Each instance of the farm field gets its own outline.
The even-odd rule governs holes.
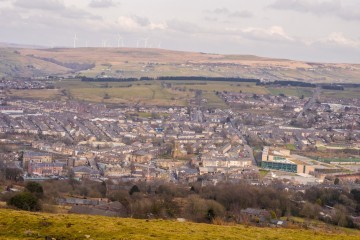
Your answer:
[[[66,214],[56,214],[38,213],[19,211],[4,209],[0,209],[0,239],[44,239],[46,236],[57,239],[289,239],[296,240],[311,239],[315,240],[350,239],[359,239],[360,232],[355,230],[338,228],[328,229],[326,232],[322,229],[311,230],[297,229],[271,228],[261,228],[241,225],[225,226],[184,222],[179,222],[168,220],[142,220],[93,216]]]
[[[45,99],[56,99],[63,98],[64,89],[68,98],[85,101],[115,104],[128,104],[174,106],[187,106],[190,99],[194,97],[196,90],[201,90],[206,101],[206,106],[212,108],[224,108],[226,105],[223,100],[216,95],[217,91],[241,92],[252,94],[270,94],[277,95],[281,93],[290,96],[299,96],[304,95],[306,98],[312,94],[311,89],[290,87],[274,88],[259,86],[253,83],[220,82],[202,81],[163,81],[166,83],[171,83],[172,88],[166,88],[162,86],[162,81],[147,81],[125,82],[83,82],[78,79],[71,79],[67,80],[62,80],[54,82],[57,89],[31,90],[12,90],[9,96],[24,98]]]
[[[93,102],[112,103],[133,103],[143,105],[152,105],[171,106],[175,105],[180,106],[187,106],[188,100],[195,96],[193,92],[185,91],[187,92],[174,91],[170,89],[166,89],[161,86],[161,84],[156,81],[146,82],[141,81],[137,82],[115,83],[106,83],[82,82],[78,80],[74,80],[70,81],[62,81],[56,85],[67,90],[72,98],[82,100]]]
[[[344,91],[328,90],[322,90],[321,96],[323,97],[332,98],[360,98],[360,88],[345,88]]]
[[[75,79],[73,80],[61,81],[56,83],[56,86],[67,90],[72,98],[87,101],[109,103],[136,103],[146,105],[155,105],[170,106],[174,105],[179,106],[187,106],[189,100],[194,97],[194,90],[203,90],[203,96],[207,101],[207,107],[219,107],[221,108],[226,106],[223,100],[216,95],[216,91],[229,91],[260,94],[269,94],[268,90],[264,87],[249,83],[217,82],[211,82],[201,83],[190,81],[164,81],[167,83],[172,83],[173,89],[171,89],[162,87],[160,81],[148,81],[126,82],[110,82],[106,83],[96,82],[84,82]],[[175,88],[181,90],[173,90]],[[108,97],[104,98],[106,94]]]
[[[360,163],[360,158],[354,158],[351,157],[347,158],[319,158],[318,161],[325,162],[325,163],[336,162],[347,162]]]
[[[61,96],[60,90],[58,89],[48,89],[40,90],[31,89],[27,90],[10,90],[10,92],[6,94],[11,97],[16,97],[28,99],[39,99],[43,100],[45,99],[52,100],[59,99]]]
[[[312,88],[296,87],[280,87],[276,88],[272,87],[268,87],[267,89],[272,95],[276,95],[283,94],[287,96],[293,96],[300,97],[302,96],[307,97],[311,97],[313,94],[313,90]]]
[[[269,92],[266,88],[262,86],[258,86],[254,83],[246,82],[222,82],[210,81],[206,82],[198,81],[165,81],[166,83],[170,83],[175,87],[184,87],[188,89],[200,90],[210,92],[220,91],[239,92],[241,91],[245,93],[266,94],[269,94]]]
[[[311,97],[313,93],[314,88],[296,87],[289,87],[258,86],[254,83],[239,82],[187,81],[153,81],[117,82],[84,82],[77,79],[69,79],[67,80],[60,80],[55,82],[56,89],[32,90],[12,90],[7,94],[11,97],[42,99],[63,99],[66,97],[72,99],[113,104],[128,104],[170,106],[187,106],[190,99],[194,97],[196,90],[201,90],[206,101],[206,106],[210,108],[223,108],[227,106],[224,101],[216,95],[217,91],[239,92],[251,94],[267,94],[276,95],[283,94],[287,96],[305,97],[306,98]],[[321,95],[322,98],[332,97],[345,98],[356,98],[360,97],[360,88],[347,88],[343,91],[338,91],[322,90]],[[171,84],[171,88],[165,87],[161,83],[167,83]],[[65,91],[67,96],[63,96]]]

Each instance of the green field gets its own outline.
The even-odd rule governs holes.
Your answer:
[[[187,106],[189,102],[195,95],[195,90],[203,90],[203,96],[207,101],[206,106],[213,108],[223,108],[227,106],[224,101],[216,95],[216,91],[226,91],[262,94],[269,94],[268,90],[261,86],[257,86],[252,83],[213,82],[201,83],[190,81],[165,81],[172,84],[173,88],[164,88],[159,81],[114,82],[83,82],[77,79],[61,80],[54,83],[58,89],[52,90],[11,90],[8,96],[23,98],[46,99],[52,100],[57,99],[65,99],[61,90],[65,90],[68,98],[93,102],[112,103],[110,104],[123,103],[130,103],[144,105],[177,106]],[[176,90],[180,88],[182,90]]]
[[[260,228],[241,225],[225,226],[184,222],[182,223],[169,220],[142,220],[93,216],[66,214],[56,214],[36,213],[3,209],[0,209],[0,239],[45,239],[46,236],[57,239],[200,239],[285,239],[300,240],[307,239],[318,240],[322,239],[326,240],[339,239],[359,239],[360,235],[359,231],[347,229],[335,229],[324,231],[319,229],[315,230],[272,228]]]
[[[344,91],[328,90],[322,90],[321,96],[323,97],[334,98],[360,98],[360,88],[345,88]]]
[[[38,99],[45,100],[43,99],[52,100],[58,99],[61,97],[60,90],[58,89],[47,89],[43,90],[33,89],[31,90],[10,90],[10,92],[6,94],[8,94],[8,96],[14,97],[18,97],[28,99]]]
[[[302,96],[307,97],[311,97],[313,94],[313,90],[312,88],[296,87],[280,87],[276,88],[272,87],[268,87],[267,89],[271,94],[276,95],[283,94],[286,96],[295,96],[300,97]]]
[[[83,82],[76,80],[69,80],[57,83],[57,87],[65,89],[68,91],[72,98],[85,101],[109,103],[137,103],[141,105],[152,105],[171,106],[175,105],[180,106],[187,106],[189,99],[193,98],[194,93],[189,91],[182,92],[164,88],[156,81],[146,82],[142,81],[136,82],[115,83]]]
[[[253,83],[215,82],[210,81],[206,82],[198,81],[164,81],[171,84],[171,88],[163,87],[160,81],[113,82],[83,82],[77,79],[64,80],[56,81],[55,84],[58,89],[38,90],[10,90],[9,96],[24,98],[45,99],[65,99],[67,98],[95,102],[114,104],[122,103],[129,104],[169,106],[187,106],[189,102],[194,96],[196,90],[202,90],[203,96],[207,101],[206,106],[210,108],[226,108],[225,102],[215,94],[218,91],[239,92],[251,94],[269,94],[276,95],[283,94],[287,96],[306,97],[311,97],[313,93],[313,88],[295,87],[278,87],[258,86]],[[335,91],[323,90],[320,97],[342,97],[347,98],[360,97],[360,87],[353,89],[346,89],[343,91]],[[66,96],[64,96],[63,90],[65,90]]]
[[[325,162],[325,163],[336,162],[347,162],[360,163],[360,158],[319,158],[318,161]]]
[[[127,82],[122,83],[116,82],[112,83],[88,82],[82,82],[76,79],[71,80],[63,80],[56,83],[57,88],[67,89],[72,98],[86,101],[110,103],[138,103],[142,105],[155,105],[170,106],[174,105],[181,106],[187,106],[189,100],[194,97],[194,90],[203,90],[203,96],[207,101],[207,107],[217,107],[222,108],[226,107],[224,101],[215,94],[215,91],[229,91],[261,94],[265,94],[269,93],[266,88],[250,83],[213,82],[199,83],[192,81],[165,81],[173,85],[172,89],[162,87],[160,81],[149,81]],[[174,88],[178,88],[185,89],[185,91],[181,90],[174,90]],[[105,94],[109,96],[108,98],[104,98]]]
[[[240,83],[232,82],[225,82],[219,81],[221,82],[211,81],[206,82],[190,81],[166,81],[164,82],[170,83],[175,87],[185,87],[188,89],[200,90],[208,92],[212,92],[216,91],[223,92],[221,91],[235,92],[239,92],[241,91],[245,93],[265,94],[269,94],[269,92],[266,88],[262,86],[258,86],[254,83],[246,83],[238,82]]]

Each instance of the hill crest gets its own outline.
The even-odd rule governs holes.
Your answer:
[[[360,64],[324,63],[315,63],[281,59],[266,58],[250,55],[231,55],[191,52],[186,52],[149,48],[45,48],[41,49],[25,48],[0,48],[0,74],[4,77],[42,77],[50,75],[62,76],[77,75],[92,77],[104,76],[119,77],[136,77],[185,76],[232,77],[257,78],[267,80],[290,80],[312,82],[323,82],[360,83]],[[74,66],[83,65],[82,69]]]

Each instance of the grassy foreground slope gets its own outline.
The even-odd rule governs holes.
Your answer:
[[[4,209],[0,209],[0,239],[43,239],[47,236],[57,239],[295,239],[310,239],[314,240],[323,239],[329,240],[334,239],[360,239],[360,232],[353,231],[332,233],[328,233],[317,231],[297,229],[265,228],[248,227],[240,225],[234,226],[222,226],[205,224],[189,223],[181,223],[173,221],[157,220],[142,220],[79,215],[59,214],[34,213]]]

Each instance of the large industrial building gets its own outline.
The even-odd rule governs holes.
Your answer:
[[[264,147],[262,154],[262,158],[261,167],[266,169],[270,169],[283,171],[296,173],[299,174],[322,174],[338,172],[342,171],[342,169],[336,166],[330,165],[331,164],[322,163],[306,157],[294,154],[291,154],[289,150],[278,148]]]

